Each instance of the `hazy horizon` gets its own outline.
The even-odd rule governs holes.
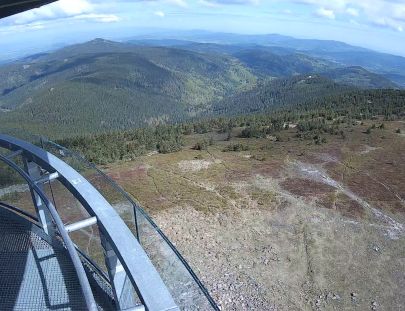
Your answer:
[[[146,39],[159,39],[163,40],[168,39],[173,39],[200,42],[205,42],[202,40],[198,40],[188,37],[182,39],[182,35],[188,35],[200,33],[240,35],[255,36],[269,36],[271,35],[287,37],[303,40],[315,40],[339,42],[345,44],[355,47],[362,48],[381,53],[385,53],[401,57],[405,57],[405,55],[402,55],[379,50],[363,46],[352,44],[348,42],[330,39],[321,39],[309,37],[301,37],[278,33],[250,33],[213,31],[202,29],[193,29],[189,30],[177,29],[172,29],[148,28],[146,29],[139,29],[131,35],[131,34],[122,35],[106,34],[105,36],[91,33],[82,33],[80,37],[67,35],[57,41],[36,43],[30,46],[27,42],[16,42],[14,46],[3,47],[3,49],[0,53],[0,61],[6,62],[16,60],[40,53],[51,52],[70,45],[85,43],[99,38],[102,39],[118,42],[126,42],[127,40]],[[228,44],[230,43],[224,42],[222,44]],[[211,41],[204,41],[208,43]]]
[[[111,40],[118,40],[144,34],[149,31],[174,31],[197,30],[243,34],[279,34],[304,39],[332,40],[391,54],[405,56],[405,5],[399,1],[379,0],[334,0],[330,1],[320,0],[289,0],[285,1],[271,0],[267,1],[257,0],[159,0],[139,1],[61,0],[52,4],[0,20],[0,38],[2,45],[0,56],[3,60],[13,58],[18,54],[28,55],[75,43],[83,42],[99,37]]]

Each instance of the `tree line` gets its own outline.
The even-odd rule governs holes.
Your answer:
[[[297,131],[297,137],[314,139],[316,143],[324,143],[323,133],[345,136],[344,132],[340,129],[340,124],[354,124],[358,120],[372,119],[377,116],[381,116],[386,120],[404,119],[405,113],[405,91],[393,90],[373,90],[371,91],[359,91],[325,97],[321,99],[304,101],[297,104],[284,107],[277,107],[261,113],[232,116],[209,117],[175,124],[118,131],[113,131],[101,134],[91,134],[62,139],[56,141],[60,144],[80,152],[89,160],[98,164],[104,164],[122,160],[130,160],[151,151],[157,151],[161,153],[167,153],[179,151],[184,147],[184,135],[201,134],[212,132],[228,133],[228,140],[234,128],[242,128],[240,136],[246,138],[258,138],[276,134],[289,127],[289,124],[295,124]],[[194,148],[201,150],[206,148],[211,141],[203,141],[196,144]]]

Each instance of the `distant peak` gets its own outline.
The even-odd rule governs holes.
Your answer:
[[[101,38],[96,38],[88,42],[90,43],[97,44],[101,43],[105,43],[112,44],[116,42],[108,40]]]

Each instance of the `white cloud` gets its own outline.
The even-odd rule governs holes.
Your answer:
[[[204,6],[209,7],[216,8],[220,6],[218,3],[213,2],[205,0],[199,0],[199,2],[198,3]]]
[[[394,20],[387,18],[379,18],[375,20],[374,19],[374,24],[381,27],[392,28],[390,29],[396,30],[400,32],[403,32],[404,27]]]
[[[21,32],[39,30],[46,28],[45,24],[41,22],[34,22],[36,23],[21,24],[17,24],[4,27],[0,27],[0,35],[8,35],[15,34]]]
[[[165,13],[162,11],[155,11],[154,14],[155,15],[162,18],[165,17]]]
[[[42,29],[46,28],[45,27],[43,24],[37,23],[33,23],[35,24],[28,24],[27,27],[31,29],[37,30]]]
[[[99,12],[97,4],[94,3],[97,1],[90,2],[90,0],[59,0],[59,1],[28,11],[12,16],[8,20],[8,25],[16,25],[27,26],[20,29],[42,29],[49,25],[52,20],[68,20],[72,19],[77,20],[84,20],[103,23],[119,22],[121,18],[114,14],[102,12]]]
[[[53,4],[60,9],[66,14],[71,16],[80,14],[88,12],[93,10],[93,7],[91,3],[86,0],[60,0],[57,2]]]
[[[13,22],[16,24],[25,24],[33,22],[39,20],[47,20],[70,17],[77,15],[84,14],[88,14],[94,11],[93,5],[89,1],[85,0],[61,0],[51,4],[35,9],[18,14],[12,17]]]
[[[259,5],[261,1],[259,0],[204,0],[202,1],[209,5],[210,4],[214,6],[217,5]]]
[[[316,12],[316,15],[320,17],[324,17],[330,19],[335,19],[335,14],[333,10],[327,9],[323,8],[319,8]]]
[[[403,31],[405,27],[405,0],[285,0],[291,3],[308,5],[323,9],[321,12],[319,8],[316,15],[332,18],[338,16],[343,18],[348,16],[350,19],[357,18],[359,23],[365,23],[381,27],[385,27],[399,31]],[[333,15],[329,12],[326,11],[333,11]]]
[[[359,11],[357,9],[350,7],[346,9],[346,12],[350,15],[355,17],[359,16]]]
[[[186,1],[184,0],[168,0],[164,1],[167,2],[167,3],[181,7],[187,7],[188,5]]]
[[[333,20],[345,21],[352,24],[354,21],[360,25],[370,25],[392,29],[398,31],[405,29],[405,0],[192,0],[81,0],[60,0],[51,4],[4,19],[1,23],[4,25],[23,25],[59,19],[68,19],[70,18],[91,20],[97,22],[116,22],[120,21],[119,14],[113,14],[120,9],[120,2],[126,5],[136,2],[153,3],[155,9],[159,9],[159,5],[170,5],[182,8],[186,8],[190,11],[196,8],[191,3],[197,3],[206,7],[210,7],[214,10],[219,7],[230,5],[236,5],[240,6],[245,5],[260,7],[268,3],[285,4],[284,10],[279,11],[284,15],[291,14],[291,10],[297,11],[294,5],[306,5],[312,8],[316,16]],[[166,16],[163,11],[155,11],[160,13],[154,15],[162,17]]]
[[[98,14],[93,13],[89,14],[83,14],[77,15],[72,18],[76,19],[80,19],[94,21],[98,22],[107,23],[117,22],[121,20],[119,17],[113,14]]]

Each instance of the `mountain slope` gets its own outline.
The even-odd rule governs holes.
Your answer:
[[[388,80],[359,67],[345,68],[336,67],[334,63],[312,57],[283,48],[266,47],[250,45],[227,46],[215,44],[175,42],[183,45],[172,47],[156,47],[145,44],[140,46],[97,39],[86,43],[70,46],[51,53],[40,54],[0,67],[0,128],[19,127],[35,133],[53,134],[56,138],[82,133],[94,133],[182,121],[200,115],[231,114],[248,113],[264,110],[274,106],[297,104],[303,101],[316,100],[358,89],[343,84],[360,86],[364,88],[386,88],[395,86]]]
[[[315,73],[335,68],[335,66],[328,62],[310,57],[303,54],[293,53],[289,54],[279,55],[263,49],[250,49],[232,54],[237,58],[242,61],[242,63],[252,69],[260,75],[276,77],[286,77],[299,74]]]
[[[320,73],[321,75],[330,79],[338,83],[349,85],[355,85],[362,88],[373,88],[377,89],[384,88],[397,88],[397,85],[388,79],[381,75],[375,74],[366,70],[359,66],[352,66],[354,67],[338,68]]]
[[[255,77],[235,59],[229,56],[216,56],[201,54],[179,49],[148,47],[140,47],[112,42],[98,39],[88,43],[68,47],[51,54],[39,57],[32,63],[19,63],[3,67],[0,71],[0,93],[4,96],[0,98],[3,107],[10,108],[23,103],[32,93],[42,89],[55,87],[59,83],[70,81],[80,81],[84,83],[91,83],[116,88],[136,89],[168,96],[191,106],[203,105],[232,91],[248,88],[255,83]]]
[[[356,51],[344,52],[322,51],[312,50],[307,52],[308,54],[316,57],[335,62],[343,66],[360,66],[368,70],[382,75],[403,87],[405,87],[405,57],[398,56],[370,51]]]
[[[310,56],[311,51],[300,51],[285,47],[269,46],[263,46],[249,43],[233,44],[201,43],[192,42],[181,40],[144,40],[134,41],[133,39],[132,43],[140,43],[146,46],[156,44],[163,46],[168,45],[174,45],[179,48],[204,53],[213,54],[211,53],[230,55],[238,59],[246,66],[261,78],[275,77],[276,78],[285,78],[294,75],[319,73],[337,82],[364,88],[398,88],[397,84],[393,83],[388,75],[379,75],[358,66],[352,66],[348,68],[344,64],[340,64],[332,59],[328,60],[322,57]],[[397,75],[392,77],[398,81]],[[322,40],[317,43],[319,45]]]
[[[356,116],[358,118],[364,117],[369,118],[377,114],[381,114],[389,117],[393,114],[398,115],[403,114],[405,101],[404,102],[405,94],[404,90],[386,89],[371,89],[364,90],[345,85],[338,84],[329,79],[319,75],[309,76],[306,75],[283,79],[278,79],[259,85],[253,89],[227,98],[214,104],[211,108],[211,113],[215,115],[242,115],[251,113],[276,112],[290,113],[294,111],[308,112],[316,111],[321,117],[325,111],[333,111],[337,114]]]
[[[397,88],[397,85],[383,76],[368,71],[360,66],[346,67],[339,67],[334,63],[322,59],[318,59],[300,53],[280,54],[275,54],[266,50],[257,49],[253,50],[246,50],[232,54],[245,65],[250,68],[259,75],[264,76],[270,76],[279,78],[283,78],[296,75],[309,74],[318,74],[330,79],[337,83],[345,84],[362,88]]]
[[[255,35],[245,34],[227,33],[204,31],[195,30],[193,31],[182,31],[158,33],[138,36],[131,40],[171,40],[190,41],[208,43],[215,43],[228,45],[243,44],[253,44],[267,46],[279,46],[296,50],[317,50],[338,52],[371,51],[364,48],[353,46],[342,42],[330,40],[302,39],[298,39],[293,37],[276,34],[265,34]]]
[[[94,132],[132,127],[139,127],[158,122],[179,121],[207,108],[210,103],[221,99],[230,94],[252,88],[256,80],[254,75],[236,59],[230,56],[207,55],[190,51],[170,48],[141,47],[98,39],[87,43],[68,47],[55,52],[1,67],[0,72],[0,103],[2,124],[12,124],[17,121],[28,124],[40,132],[48,127],[59,132],[74,128],[79,131]]]
[[[326,97],[344,94],[354,91],[359,91],[355,88],[338,84],[329,79],[317,75],[313,76],[296,76],[291,78],[279,79],[268,82],[258,86],[253,89],[227,98],[214,104],[211,111],[215,114],[233,114],[233,115],[257,112],[267,111],[275,108],[296,106],[306,102],[315,102]]]
[[[382,53],[336,41],[328,40],[296,39],[292,37],[275,34],[253,35],[248,35],[228,33],[219,33],[203,31],[187,31],[182,32],[159,34],[152,34],[137,38],[145,40],[150,39],[156,40],[159,39],[173,39],[200,42],[205,44],[210,43],[228,45],[259,45],[267,47],[273,47],[289,49],[293,51],[317,58],[321,58],[328,61],[333,62],[343,67],[352,66],[360,66],[372,72],[382,75],[405,88],[405,57]]]

